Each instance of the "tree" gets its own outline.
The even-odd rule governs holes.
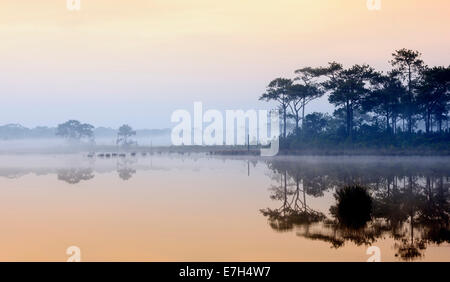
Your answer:
[[[127,146],[131,144],[132,143],[128,138],[133,136],[136,135],[136,131],[133,130],[132,127],[126,124],[124,124],[119,128],[117,136],[117,140],[116,143],[118,144],[122,144],[123,146]]]
[[[300,131],[299,130],[299,111],[302,110],[302,128],[304,127],[305,109],[306,105],[310,102],[322,96],[324,93],[315,79],[321,76],[322,70],[319,68],[306,67],[301,69],[296,70],[295,73],[298,76],[293,80],[300,81],[300,84],[295,84],[290,87],[289,91],[290,101],[289,106],[293,114],[296,124],[296,132]]]
[[[304,129],[306,133],[308,133],[312,135],[316,135],[323,131],[324,131],[328,124],[329,116],[325,114],[316,112],[315,112],[305,116],[304,121],[304,125],[303,129]]]
[[[363,109],[367,111],[371,111],[380,116],[384,116],[386,123],[386,131],[390,132],[396,129],[396,115],[397,117],[401,97],[404,96],[405,90],[398,78],[398,72],[393,71],[385,75],[378,73],[375,74],[372,81],[374,88],[369,94],[363,102]]]
[[[413,128],[413,119],[415,108],[414,110],[415,103],[414,98],[414,88],[416,83],[420,77],[421,73],[424,68],[424,62],[420,58],[422,54],[417,51],[415,51],[403,48],[404,49],[397,50],[392,54],[393,58],[390,62],[393,67],[401,74],[405,83],[407,87],[407,93],[406,98],[403,102],[405,105],[405,115],[407,119],[408,127],[408,132],[412,134]]]
[[[346,127],[347,136],[353,138],[354,116],[354,111],[360,109],[363,100],[370,91],[368,87],[375,73],[373,68],[368,65],[355,65],[348,69],[342,69],[339,64],[334,63],[330,63],[329,68],[326,72],[330,79],[323,83],[325,89],[330,90],[329,102],[334,105],[345,109]]]
[[[290,101],[289,90],[292,85],[292,80],[284,78],[277,78],[269,83],[267,87],[266,92],[262,94],[259,100],[269,101],[273,100],[278,102],[280,107],[282,111],[283,119],[283,137],[286,138],[287,113],[287,109],[289,105]]]
[[[304,116],[305,101],[308,91],[309,93],[308,87],[304,85],[297,84],[293,85],[289,88],[289,104],[288,104],[292,114],[288,115],[293,118],[295,122],[295,133],[298,134],[299,132],[299,123],[301,118],[303,122]],[[302,117],[300,117],[300,111],[303,109]]]
[[[429,133],[432,129],[432,116],[434,115],[438,123],[438,127],[440,132],[442,131],[442,121],[447,118],[446,115],[449,109],[450,95],[450,67],[434,67],[423,72],[423,78],[419,87],[417,98],[417,102],[420,110],[422,111],[424,119],[426,132]]]
[[[59,124],[56,130],[56,135],[71,140],[79,141],[84,138],[88,138],[92,141],[94,134],[93,132],[94,126],[85,123],[83,124],[76,120],[70,120],[62,124]]]

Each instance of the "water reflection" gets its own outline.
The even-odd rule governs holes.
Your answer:
[[[94,207],[108,192],[111,196],[130,197],[130,207],[122,207],[129,209],[139,206],[132,216],[144,224],[162,209],[172,209],[172,200],[176,197],[179,208],[173,210],[183,217],[187,208],[194,213],[197,205],[201,208],[196,217],[185,218],[185,226],[179,225],[195,238],[202,235],[206,237],[224,226],[204,225],[204,220],[215,219],[218,215],[225,219],[219,222],[238,222],[243,225],[227,232],[227,236],[239,236],[239,242],[254,240],[254,233],[258,231],[261,247],[275,245],[282,240],[287,249],[283,254],[291,253],[294,261],[299,253],[293,250],[307,250],[311,240],[321,243],[312,255],[304,252],[304,258],[335,255],[357,246],[389,244],[389,259],[394,259],[393,249],[398,259],[407,261],[434,258],[429,246],[440,246],[439,255],[448,256],[448,251],[442,247],[450,242],[449,215],[450,162],[448,158],[320,158],[292,157],[271,159],[214,157],[206,156],[172,156],[168,155],[146,156],[140,154],[135,157],[90,158],[79,156],[21,156],[3,157],[0,167],[0,175],[5,187],[15,189],[2,189],[2,197],[7,205],[9,197],[15,201],[21,197],[13,197],[14,193],[22,193],[29,183],[46,183],[39,188],[57,192],[54,197],[65,197],[67,192],[81,199],[93,199]],[[99,184],[89,189],[66,189],[59,194],[61,182],[70,183],[74,188],[88,181]],[[217,199],[222,199],[227,213],[217,215],[215,208],[207,205]],[[104,201],[104,206],[111,206],[110,213],[121,211],[115,202]],[[292,238],[273,236],[274,231],[278,233],[293,233]],[[249,239],[241,236],[247,225],[251,225]],[[204,210],[211,211],[206,219],[196,219],[205,214]],[[53,181],[37,177],[42,175],[49,175]],[[167,201],[150,202],[160,196]],[[237,207],[231,215],[228,211],[229,206]],[[169,234],[172,227],[160,227]],[[119,178],[125,181],[107,181],[111,178]],[[126,193],[128,187],[135,188],[131,194]],[[185,240],[184,244],[190,249],[190,240]],[[28,204],[20,207],[25,214]],[[40,209],[34,206],[31,215]],[[140,177],[131,181],[138,171]],[[258,258],[258,253],[253,254],[249,258]],[[160,189],[166,186],[172,189]]]
[[[136,172],[136,168],[135,170],[134,167],[136,163],[136,159],[128,159],[122,158],[117,161],[117,171],[118,175],[122,180],[126,181],[131,179]]]
[[[86,181],[91,180],[95,177],[94,171],[95,165],[95,161],[89,159],[89,166],[84,168],[71,168],[57,169],[57,179],[70,184],[77,184],[82,181]],[[120,179],[126,181],[130,180],[136,172],[137,159],[121,158],[116,160],[112,160],[117,164],[115,170]],[[112,168],[106,170],[106,172],[113,170]],[[7,177],[11,178],[9,173]],[[25,174],[14,177],[16,178]],[[51,171],[47,172],[51,174]]]
[[[72,168],[70,169],[62,169],[57,172],[57,176],[58,180],[64,181],[70,184],[77,184],[81,182],[82,181],[86,181],[90,180],[94,178],[93,169],[91,168]]]
[[[296,226],[305,226],[307,227],[313,223],[319,222],[325,219],[325,215],[317,211],[311,209],[306,202],[306,189],[300,189],[300,182],[297,173],[295,176],[295,189],[288,187],[288,173],[286,170],[282,172],[277,171],[280,176],[279,178],[280,186],[272,186],[270,190],[272,191],[270,198],[274,200],[282,202],[281,208],[273,209],[268,208],[260,210],[263,215],[268,217],[270,226],[275,230],[282,232],[291,230]]]
[[[347,241],[358,245],[370,245],[378,240],[387,236],[394,239],[395,243],[396,256],[407,261],[418,259],[424,255],[424,250],[430,245],[437,245],[450,242],[449,215],[449,183],[450,170],[448,162],[438,163],[396,162],[358,162],[348,161],[340,162],[300,161],[286,160],[271,160],[267,164],[273,173],[272,178],[277,184],[271,187],[271,199],[282,203],[279,209],[262,209],[261,213],[268,218],[269,225],[275,230],[280,231],[295,230],[298,236],[310,239],[328,242],[335,248],[343,247]],[[328,212],[320,212],[307,205],[307,197],[322,197],[326,191],[334,194],[335,204],[329,207]]]

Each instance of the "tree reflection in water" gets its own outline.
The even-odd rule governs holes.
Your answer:
[[[435,244],[450,243],[449,208],[450,167],[449,163],[385,162],[371,162],[295,161],[291,159],[276,159],[267,162],[269,169],[273,172],[272,179],[279,183],[271,188],[271,198],[283,204],[278,209],[262,208],[261,213],[266,216],[271,227],[277,231],[290,231],[295,229],[297,235],[308,239],[325,241],[335,248],[343,247],[347,241],[359,245],[371,245],[379,239],[387,237],[393,238],[396,255],[399,259],[408,261],[422,258],[428,245]],[[306,202],[308,197],[323,197],[325,192],[333,193],[336,201],[335,205],[331,206],[328,212],[321,212],[310,207]]]
[[[136,170],[132,167],[135,165],[136,161],[134,158],[130,159],[126,158],[122,158],[117,161],[117,171],[118,175],[122,180],[126,181],[131,179],[136,172]]]
[[[93,179],[95,176],[93,168],[70,168],[66,169],[58,169],[57,174],[58,180],[64,181],[70,184],[77,184],[83,181],[87,181]],[[133,168],[137,161],[133,159],[128,159],[122,158],[124,159],[118,159],[116,165],[116,170],[118,175],[122,180],[126,181],[132,178],[137,171]]]
[[[308,207],[306,200],[306,195],[305,191],[300,189],[300,186],[298,180],[296,183],[295,189],[291,189],[287,184],[287,179],[288,175],[286,170],[280,174],[281,185],[278,187],[272,187],[273,193],[271,197],[273,200],[282,201],[282,206],[277,209],[262,209],[261,211],[263,215],[268,217],[271,227],[275,230],[282,232],[292,230],[296,226],[308,226],[314,223],[322,221],[325,217],[322,213],[315,211]],[[299,198],[301,194],[303,197]]]
[[[70,184],[76,184],[82,181],[87,181],[93,179],[94,177],[93,169],[89,168],[72,168],[68,169],[64,169],[58,170],[57,176],[59,180],[64,181]]]

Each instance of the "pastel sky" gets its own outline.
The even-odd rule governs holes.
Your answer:
[[[124,123],[140,128],[162,128],[171,126],[170,117],[173,110],[180,108],[192,110],[194,101],[202,101],[205,109],[257,109],[271,106],[256,100],[271,79],[282,76],[292,77],[295,69],[306,66],[318,66],[334,60],[350,65],[356,63],[368,63],[381,70],[388,70],[391,51],[404,47],[421,51],[428,65],[450,65],[450,0],[383,0],[380,12],[367,10],[366,0],[103,0],[81,0],[81,11],[68,11],[65,0],[1,0],[0,6],[0,92],[1,101],[0,124],[20,123],[26,126],[48,125],[53,126],[68,119],[76,119],[96,125],[116,127]],[[324,98],[310,105],[309,111],[323,111],[332,109]]]

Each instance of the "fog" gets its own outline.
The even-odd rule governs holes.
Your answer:
[[[33,153],[33,154],[40,153],[46,154],[49,153],[64,153],[83,152],[99,150],[103,147],[111,148],[116,147],[116,138],[112,137],[101,137],[95,139],[95,147],[85,142],[76,143],[60,138],[54,138],[33,138],[2,140],[0,138],[0,154]],[[139,136],[133,139],[140,146],[144,146],[148,147],[153,146],[170,146],[170,135],[166,134],[161,135],[151,136]],[[116,150],[120,150],[117,147]]]

